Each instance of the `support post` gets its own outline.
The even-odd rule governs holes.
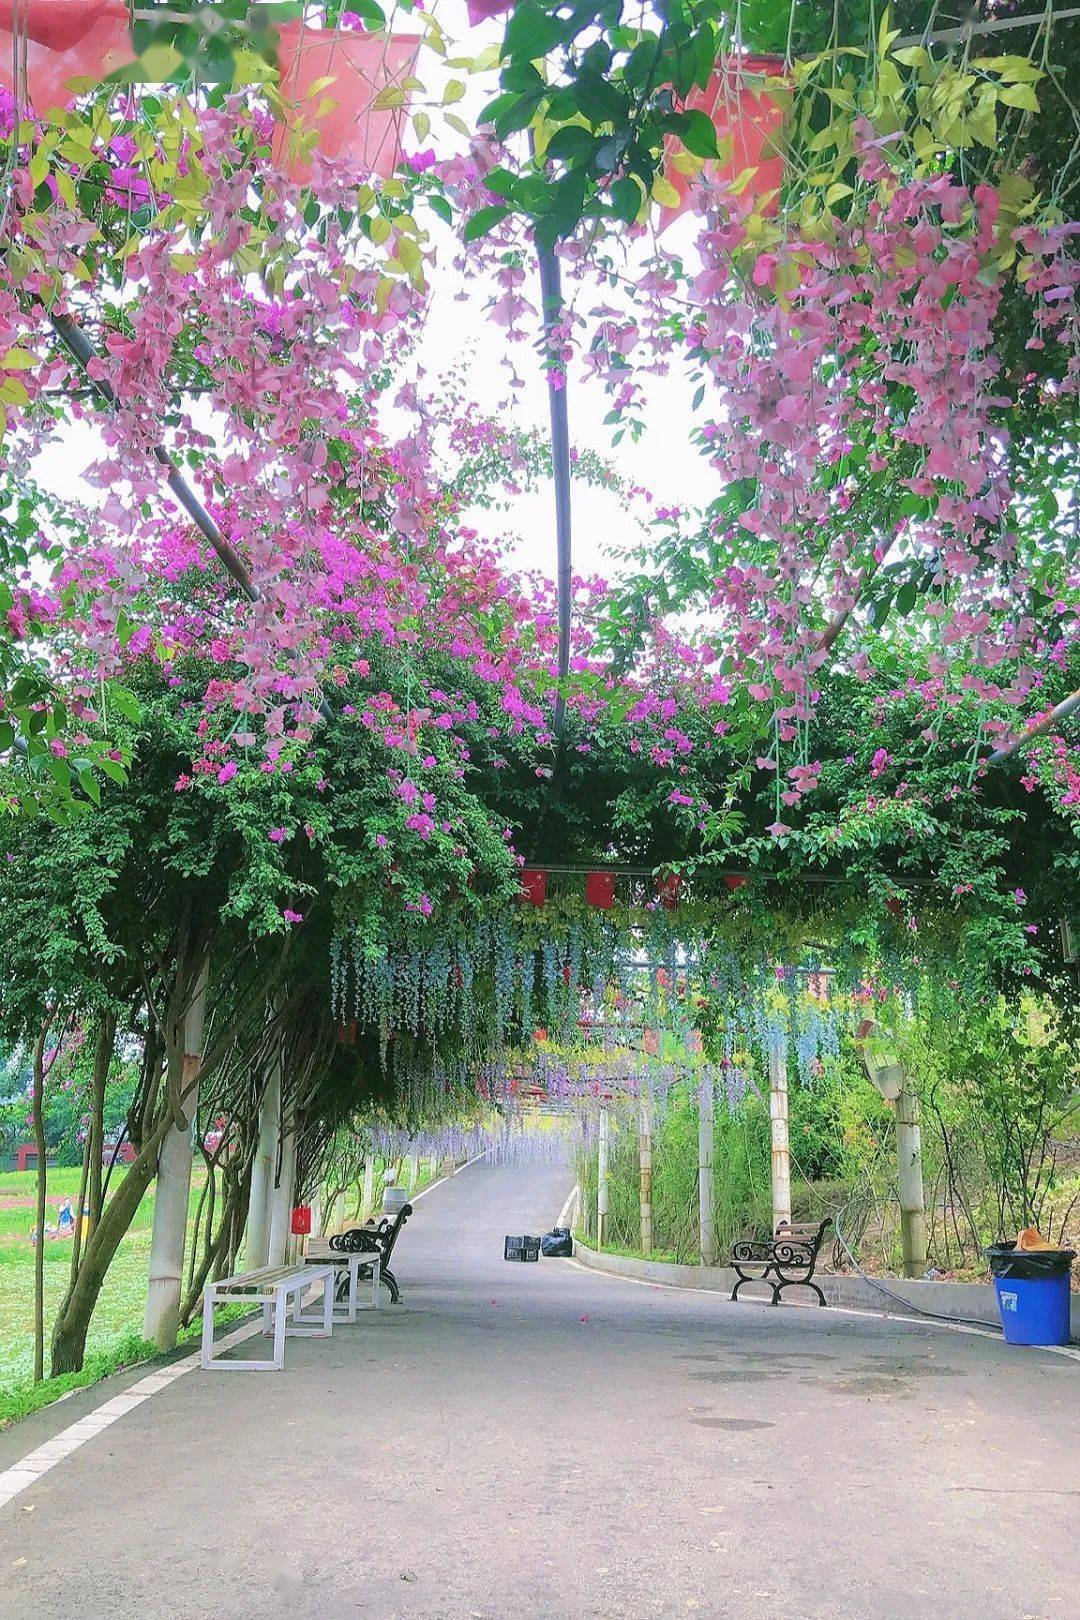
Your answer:
[[[599,1119],[598,1150],[597,1230],[597,1249],[603,1249],[607,1234],[609,1178],[610,1134],[610,1122],[608,1108],[601,1104]]]
[[[698,1089],[699,1139],[699,1245],[701,1265],[709,1267],[716,1265],[717,1255],[714,1210],[714,1102],[712,1076],[706,1073],[700,1077]]]
[[[921,1277],[925,1271],[927,1258],[925,1209],[918,1096],[906,1076],[896,1103],[896,1135],[904,1276],[911,1278]]]
[[[272,1197],[268,1260],[268,1265],[279,1266],[285,1262],[290,1232],[296,1165],[296,1137],[292,1119],[282,1125],[280,1166]]]
[[[276,1054],[271,1061],[259,1109],[258,1143],[253,1161],[245,1242],[245,1265],[250,1271],[268,1264],[270,1233],[270,1220],[280,1120],[281,1098],[281,1075],[280,1056]]]
[[[439,1178],[439,1158],[438,1154],[432,1154],[429,1158],[429,1175],[432,1182]]]
[[[771,1040],[769,1051],[772,1213],[774,1230],[782,1223],[791,1223],[791,1182],[788,1093],[787,1052],[786,1035],[782,1032]]]
[[[372,1214],[374,1198],[374,1182],[375,1160],[373,1155],[367,1154],[364,1163],[360,1217],[361,1224],[367,1220]]]
[[[143,1336],[163,1351],[174,1347],[177,1341],[189,1207],[192,1164],[191,1123],[197,1110],[202,1053],[208,966],[205,960],[183,1020],[180,1105],[183,1127],[172,1126],[162,1144],[158,1159]]]
[[[411,1193],[415,1187],[418,1176],[419,1160],[418,1155],[412,1154],[406,1157],[404,1168],[404,1184],[407,1193]]]
[[[640,1245],[643,1255],[651,1254],[653,1246],[652,1159],[652,1095],[646,1086],[642,1086],[639,1097],[639,1156],[640,1178]]]

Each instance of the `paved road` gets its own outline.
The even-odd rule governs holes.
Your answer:
[[[560,1208],[567,1181],[556,1169],[504,1170],[477,1164],[421,1201],[398,1251],[404,1300],[325,1340],[291,1341],[283,1375],[190,1374],[121,1419],[0,1511],[0,1620],[315,1620],[619,1620],[692,1614],[726,1620],[1050,1620],[1075,1615],[1080,1576],[1080,1367],[1068,1360],[949,1332],[788,1306],[779,1310],[631,1284],[554,1262],[512,1267],[500,1259],[503,1233],[543,1229]],[[75,1400],[2,1437],[0,1465],[80,1414]]]

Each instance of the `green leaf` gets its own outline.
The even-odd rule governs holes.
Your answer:
[[[471,242],[485,235],[510,214],[509,207],[492,205],[481,208],[471,216],[465,227],[463,235],[466,242]]]
[[[511,14],[504,39],[504,55],[508,57],[524,57],[528,62],[544,57],[558,44],[572,36],[567,26],[553,12],[542,10],[531,0],[523,0]]]
[[[108,695],[115,710],[122,716],[134,724],[140,719],[141,710],[137,698],[125,688],[117,686],[111,686],[108,690]]]

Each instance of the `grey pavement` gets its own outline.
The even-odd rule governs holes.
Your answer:
[[[284,1374],[189,1374],[123,1417],[0,1511],[0,1620],[270,1620],[617,1620],[694,1614],[719,1620],[1051,1620],[1076,1615],[1080,1579],[1080,1367],[1073,1361],[939,1329],[787,1305],[779,1309],[620,1281],[558,1260],[518,1266],[502,1261],[503,1234],[544,1230],[559,1212],[569,1181],[557,1168],[494,1168],[477,1163],[420,1201],[394,1259],[405,1298],[324,1340],[290,1340]],[[74,1419],[99,1395],[53,1409],[2,1437],[5,1465]]]

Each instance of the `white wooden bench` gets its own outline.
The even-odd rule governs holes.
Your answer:
[[[331,1264],[265,1267],[207,1284],[204,1290],[201,1364],[204,1369],[227,1370],[283,1370],[286,1336],[330,1336],[332,1332],[336,1270]],[[263,1333],[274,1332],[273,1359],[226,1359],[214,1356],[214,1305],[223,1300],[242,1300],[262,1303]],[[323,1284],[321,1320],[317,1322],[301,1317],[304,1294],[319,1279]],[[293,1309],[293,1322],[289,1321],[290,1304]]]
[[[332,1249],[328,1237],[311,1237],[305,1241],[304,1258],[306,1265],[332,1265],[340,1273],[347,1273],[348,1279],[347,1303],[340,1308],[335,1305],[333,1320],[354,1323],[361,1308],[380,1308],[381,1258],[380,1253],[344,1252]],[[371,1272],[372,1298],[370,1307],[360,1307],[359,1302],[359,1275],[362,1269]],[[302,1320],[300,1301],[293,1307],[294,1321]]]

